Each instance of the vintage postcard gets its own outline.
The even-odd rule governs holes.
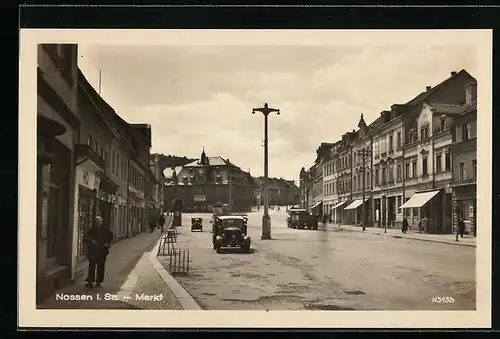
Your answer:
[[[252,327],[355,328],[370,327],[433,328],[490,327],[491,315],[491,197],[492,32],[487,30],[288,31],[240,30],[25,30],[21,30],[20,62],[19,325],[33,327]]]

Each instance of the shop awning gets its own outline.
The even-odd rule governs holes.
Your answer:
[[[317,207],[321,204],[322,204],[322,201],[320,201],[318,202],[311,207],[311,209],[313,209]]]
[[[338,203],[334,206],[333,207],[332,209],[336,209],[347,203],[347,201],[342,201]]]
[[[351,210],[355,209],[363,204],[363,200],[363,199],[359,199],[354,201],[345,208],[343,209],[346,210]],[[365,202],[367,199],[364,200]]]
[[[401,206],[401,208],[418,208],[423,206],[439,193],[439,190],[435,191],[433,191],[417,193],[411,197],[408,201]]]

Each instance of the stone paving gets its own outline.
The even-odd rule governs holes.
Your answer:
[[[129,239],[125,239],[115,244],[111,249],[106,264],[105,280],[101,288],[86,289],[84,275],[72,284],[60,290],[37,307],[39,309],[151,309],[177,310],[182,308],[175,296],[153,266],[150,260],[150,251],[154,251],[160,235],[159,230],[152,233],[146,232]],[[58,300],[58,296],[66,298],[78,298],[81,300]]]
[[[211,214],[184,215],[183,224],[179,229],[178,246],[191,249],[192,257],[190,274],[186,277],[176,277],[177,281],[188,291],[203,309],[215,310],[475,310],[475,248],[420,241],[409,238],[394,238],[365,234],[348,230],[331,228],[324,231],[295,230],[287,228],[284,213],[271,211],[273,240],[266,241],[260,240],[262,212],[249,213],[249,235],[253,238],[252,253],[227,252],[218,254],[212,249],[209,219]],[[203,232],[190,232],[189,223],[192,216],[203,216],[205,228]],[[454,303],[435,303],[434,297],[453,296]]]

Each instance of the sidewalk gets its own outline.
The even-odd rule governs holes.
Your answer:
[[[85,274],[72,284],[58,291],[37,307],[39,309],[59,309],[63,308],[80,309],[182,309],[181,305],[167,284],[156,270],[151,260],[151,255],[155,250],[161,234],[157,229],[154,233],[146,232],[129,239],[125,239],[118,242],[111,247],[106,264],[105,280],[101,288],[86,289],[85,284]],[[142,294],[152,296],[151,300],[135,297]],[[59,300],[62,296],[66,300]]]
[[[365,232],[368,233],[396,238],[404,238],[417,240],[431,242],[465,246],[476,247],[476,238],[469,235],[465,235],[464,238],[459,238],[459,242],[456,242],[456,234],[421,234],[414,230],[409,230],[406,235],[402,233],[400,228],[387,228],[385,233],[385,228],[371,227],[367,227]],[[328,224],[328,229],[338,229],[362,232],[362,226],[348,225],[340,224],[340,228],[338,224]]]

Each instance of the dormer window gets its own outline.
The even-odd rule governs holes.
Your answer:
[[[413,142],[413,132],[411,131],[410,130],[409,135],[408,141],[409,143]]]

